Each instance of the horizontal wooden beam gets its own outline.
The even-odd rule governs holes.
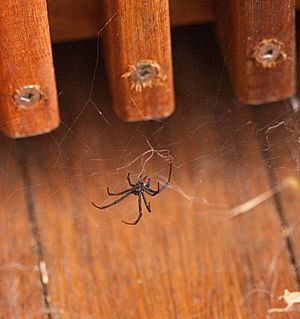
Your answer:
[[[57,42],[84,39],[96,37],[98,32],[105,23],[105,16],[103,13],[105,5],[105,0],[90,0],[87,6],[86,1],[78,0],[47,0],[48,5],[50,25],[52,40],[53,42]],[[188,2],[180,0],[172,0],[170,3],[170,17],[172,26],[194,24],[214,21],[215,17],[213,2],[212,0],[189,0]]]
[[[52,40],[53,42],[57,42],[84,39],[96,37],[98,32],[105,22],[102,15],[103,9],[103,0],[89,0],[87,5],[86,1],[78,0],[47,0],[49,15]],[[170,3],[170,15],[171,25],[174,26],[203,23],[212,22],[216,20],[215,4],[215,0],[189,0],[185,1],[179,0],[172,0]],[[297,8],[300,8],[300,0],[296,0],[296,4]]]

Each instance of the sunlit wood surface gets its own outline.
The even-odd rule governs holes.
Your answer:
[[[246,319],[251,318],[299,318],[299,308],[293,307],[291,312],[268,314],[269,309],[287,306],[279,298],[285,289],[298,291],[300,279],[298,266],[300,248],[299,208],[299,191],[297,187],[300,165],[300,140],[299,115],[293,111],[289,101],[258,107],[246,107],[236,102],[209,26],[178,29],[173,32],[176,111],[168,120],[139,123],[124,123],[113,114],[101,60],[92,95],[91,91],[97,46],[94,41],[57,46],[54,51],[62,120],[60,129],[48,135],[15,141],[2,136],[0,146],[0,197],[1,201],[0,246],[0,318],[164,318]],[[137,198],[133,196],[110,209],[101,212],[91,205],[91,200],[100,205],[111,200],[106,193],[106,186],[117,192],[128,187],[126,177],[130,171],[134,180],[141,170],[141,155],[150,150],[149,144],[156,150],[167,150],[174,159],[174,168],[170,187],[151,199],[152,214],[146,212],[137,226],[126,226],[120,220],[133,221],[137,215]],[[294,181],[294,187],[282,187],[276,194],[240,216],[230,218],[234,208],[271,189],[279,189],[288,176]],[[152,179],[155,187],[157,180],[164,181],[168,173],[168,161],[154,154],[146,166],[147,173]]]

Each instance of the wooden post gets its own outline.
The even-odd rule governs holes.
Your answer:
[[[222,0],[220,3],[218,19],[218,33],[224,59],[236,94],[239,100],[243,103],[254,105],[284,99],[292,96],[295,92],[295,71],[296,67],[295,54],[295,0],[289,0],[285,1],[275,0],[256,1],[252,0],[247,1],[241,0]]]
[[[114,107],[117,114],[123,119],[129,121],[145,120],[165,117],[170,115],[174,109],[174,100],[172,66],[169,9],[169,0],[163,0],[139,1],[132,0],[106,0],[106,12],[107,18],[115,16],[108,28],[107,48],[106,56],[108,75],[110,81]]]
[[[0,76],[1,80],[0,89],[0,130],[11,137],[22,137],[44,133],[56,128],[59,122],[56,89],[53,65],[46,4],[45,0],[6,0],[0,2]]]

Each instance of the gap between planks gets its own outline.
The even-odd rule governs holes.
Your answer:
[[[45,276],[42,270],[41,264],[45,262],[43,251],[43,246],[41,240],[34,203],[34,199],[33,199],[31,183],[28,170],[28,163],[25,150],[26,144],[22,143],[18,144],[20,157],[19,158],[19,163],[23,180],[24,186],[24,195],[27,208],[27,213],[32,234],[33,244],[33,252],[36,256],[37,262],[37,267],[39,270],[40,277],[40,282],[42,289],[43,298],[45,309],[45,313],[48,319],[52,319],[51,312],[51,306],[49,293],[48,289],[47,282],[45,282]]]
[[[289,261],[294,272],[298,288],[300,291],[300,270],[295,251],[295,246],[291,235],[289,231],[291,226],[286,215],[285,209],[283,208],[280,191],[273,195],[273,199],[277,214],[279,220],[281,225],[282,231],[282,236],[285,243],[289,258]],[[262,160],[267,163],[268,158],[271,158],[271,152],[269,151],[268,144],[265,138],[261,136],[257,136],[257,140],[258,142]],[[273,166],[271,165],[266,165],[266,170],[269,183],[271,189],[275,187],[280,183],[276,177]],[[260,123],[261,121],[258,113],[260,109],[254,108],[251,113],[251,115],[255,123]]]

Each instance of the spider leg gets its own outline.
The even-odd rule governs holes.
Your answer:
[[[141,192],[143,199],[144,203],[149,213],[151,212],[150,203],[150,201],[148,204],[146,198],[143,191]]]
[[[143,186],[142,185],[142,190],[145,191],[148,195],[153,196],[157,195],[159,193],[156,191],[154,191],[147,187]]]
[[[127,222],[122,220],[122,222],[128,225],[136,225],[138,223],[142,216],[142,212],[141,199],[141,192],[138,196],[138,203],[139,213],[138,218],[134,221],[136,222],[130,223],[132,222]]]
[[[99,209],[104,209],[115,205],[126,198],[131,194],[132,194],[132,190],[130,190],[130,191],[120,198],[113,202],[109,204],[101,206],[97,206],[96,204],[92,202],[93,206]]]
[[[122,195],[126,193],[131,190],[132,190],[132,188],[124,190],[125,191],[117,192],[118,193],[111,192],[109,191],[109,187],[107,187],[107,192],[109,196],[117,196]]]
[[[130,171],[127,176],[127,178],[129,185],[133,187],[134,186],[136,185],[132,183],[130,179]]]
[[[169,184],[171,179],[172,167],[172,163],[170,163],[169,174],[167,182],[160,188],[159,183],[158,185],[158,189],[155,191],[154,191],[148,187],[144,186],[142,188],[147,194],[151,196],[155,196],[164,190]]]
[[[154,190],[149,187],[147,187],[148,189],[149,190],[154,193],[159,192],[160,188],[160,185],[158,181],[157,186],[157,190]]]

